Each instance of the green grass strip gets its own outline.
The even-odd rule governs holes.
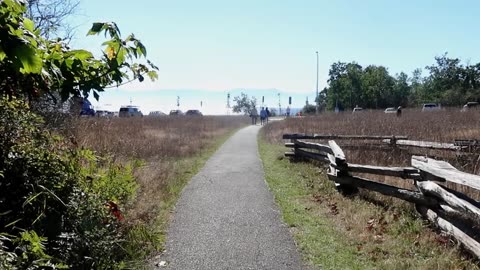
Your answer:
[[[369,269],[373,268],[368,262],[358,257],[356,249],[347,244],[347,240],[335,230],[336,225],[326,217],[320,215],[314,211],[310,211],[309,203],[311,205],[314,192],[312,179],[325,176],[318,174],[318,168],[307,163],[292,163],[287,159],[282,157],[285,147],[266,143],[259,135],[259,151],[264,167],[266,180],[275,197],[276,202],[282,210],[284,222],[290,227],[297,245],[306,261],[317,269]],[[333,186],[325,187],[326,191],[334,192]]]

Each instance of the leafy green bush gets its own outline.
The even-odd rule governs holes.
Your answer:
[[[75,145],[43,128],[42,119],[31,112],[26,104],[20,101],[1,99],[0,105],[0,149],[0,267],[8,269],[28,269],[45,268],[56,269],[68,266],[75,269],[117,269],[125,266],[126,253],[122,247],[128,234],[128,228],[124,225],[120,207],[131,202],[136,192],[137,186],[132,173],[135,165],[122,166],[111,162],[108,158],[100,158],[91,151],[84,149],[77,149]]]

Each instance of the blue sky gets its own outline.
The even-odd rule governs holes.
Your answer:
[[[445,0],[401,1],[374,0],[352,1],[341,0],[291,1],[250,0],[234,1],[139,0],[135,1],[104,0],[100,1],[81,0],[79,14],[70,20],[72,24],[78,26],[73,46],[98,51],[102,39],[84,36],[92,23],[98,21],[115,21],[125,36],[133,32],[147,46],[149,59],[159,66],[159,81],[136,83],[109,90],[101,96],[100,104],[110,104],[114,107],[129,103],[130,98],[145,111],[158,110],[168,111],[176,106],[176,96],[181,96],[181,109],[199,108],[201,100],[205,105],[200,109],[208,114],[225,113],[226,93],[237,95],[241,89],[258,98],[265,95],[267,105],[278,107],[278,93],[281,93],[283,108],[287,105],[288,95],[293,97],[293,107],[303,107],[307,95],[312,102],[315,95],[316,71],[316,60],[315,51],[319,51],[319,90],[327,85],[327,78],[330,65],[337,61],[355,61],[364,66],[371,64],[386,66],[392,74],[403,71],[410,75],[415,68],[422,68],[433,63],[434,57],[447,52],[450,56],[474,63],[479,62],[480,37],[476,17],[480,10],[480,1],[468,0],[449,1]]]

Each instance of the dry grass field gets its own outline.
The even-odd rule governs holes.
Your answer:
[[[343,135],[386,135],[407,136],[411,140],[417,140],[453,143],[454,139],[480,139],[480,112],[476,111],[462,113],[456,110],[426,113],[406,109],[401,117],[376,111],[357,114],[347,113],[328,113],[315,117],[290,118],[283,121],[274,122],[263,128],[260,142],[263,155],[267,178],[283,211],[287,223],[294,228],[294,234],[307,259],[314,264],[332,263],[331,269],[338,268],[338,262],[343,261],[348,265],[354,262],[362,265],[358,269],[479,269],[478,264],[470,259],[451,238],[438,232],[420,219],[412,204],[398,199],[363,190],[356,196],[343,196],[336,192],[332,182],[326,178],[326,165],[319,163],[289,162],[282,154],[289,149],[281,146],[287,141],[282,139],[283,133],[295,133]],[[335,140],[344,150],[348,162],[358,164],[392,166],[410,166],[411,155],[424,155],[448,161],[458,169],[475,174],[480,174],[479,150],[470,149],[467,154],[461,154],[454,151],[418,149],[403,147],[380,146],[378,142],[351,140]],[[414,189],[413,181],[398,178],[368,175],[361,176],[380,182],[405,188]],[[460,191],[477,200],[480,200],[480,192],[453,183],[449,187]],[[338,251],[324,257],[325,245],[332,246]],[[335,240],[324,238],[324,233],[336,235]],[[339,252],[345,257],[335,260]],[[324,224],[331,225],[324,228]]]
[[[270,143],[283,143],[282,134],[287,133],[296,133],[344,135],[366,135],[407,136],[411,140],[417,140],[452,143],[457,139],[480,139],[480,111],[460,112],[454,109],[437,112],[423,112],[416,110],[405,110],[400,118],[393,114],[386,114],[381,111],[373,111],[354,114],[345,112],[337,114],[333,113],[328,113],[315,117],[291,118],[265,127],[265,136]],[[448,161],[457,168],[463,171],[476,174],[480,174],[480,152],[471,149],[467,154],[458,154],[454,151],[419,149],[405,147],[395,148],[388,146],[380,146],[378,141],[359,141],[337,140],[338,144],[342,147],[347,157],[347,161],[352,163],[385,166],[410,166],[411,155],[419,155],[432,157]],[[397,181],[393,178],[387,177],[378,177],[375,179],[384,182],[393,181],[395,185],[407,188],[413,188],[412,183],[405,181]],[[450,185],[454,189],[467,193],[474,198],[480,199],[480,193],[474,190],[460,186]]]
[[[456,139],[480,139],[480,111],[460,112],[454,109],[437,112],[422,112],[418,110],[404,110],[401,117],[398,117],[394,114],[386,114],[382,111],[370,111],[353,114],[349,112],[337,113],[328,112],[315,117],[290,118],[275,125],[267,129],[267,136],[271,142],[280,142],[282,139],[281,135],[284,133],[303,133],[364,135],[404,135],[414,140],[436,141],[441,142],[450,142]]]
[[[78,145],[95,150],[98,154],[111,156],[115,161],[125,163],[134,160],[140,160],[142,165],[135,170],[136,179],[140,187],[135,203],[129,206],[124,206],[127,221],[130,225],[134,224],[154,226],[161,239],[154,239],[150,242],[163,241],[164,230],[168,220],[168,214],[182,188],[186,183],[201,167],[208,157],[224,139],[235,130],[250,123],[248,118],[231,116],[205,116],[203,117],[153,117],[131,118],[82,118],[73,124],[74,128],[70,130],[70,136]]]

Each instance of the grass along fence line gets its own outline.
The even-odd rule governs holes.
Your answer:
[[[301,188],[309,194],[308,201],[293,199],[288,203],[302,203],[309,210],[304,213],[321,211],[316,216],[322,224],[324,218],[333,221],[333,225],[341,235],[349,239],[347,246],[357,246],[359,251],[355,253],[358,259],[374,260],[374,265],[381,265],[378,269],[478,269],[478,264],[464,258],[472,258],[466,252],[459,252],[457,241],[453,240],[446,234],[440,232],[424,219],[418,219],[419,215],[413,204],[399,199],[362,189],[355,196],[343,196],[335,190],[334,182],[328,179],[327,173],[329,161],[291,162],[284,158],[285,148],[282,134],[314,134],[320,132],[327,135],[338,134],[348,134],[358,136],[383,136],[402,135],[413,141],[449,142],[463,147],[460,151],[444,150],[402,146],[398,145],[394,147],[382,141],[388,138],[371,140],[335,139],[342,148],[349,164],[374,164],[381,167],[411,167],[411,157],[415,155],[433,157],[447,161],[459,170],[473,174],[479,174],[478,155],[478,148],[471,145],[480,138],[480,112],[474,111],[463,113],[452,111],[425,113],[406,110],[401,117],[373,111],[360,114],[342,113],[327,113],[314,117],[289,118],[282,121],[271,123],[262,129],[263,142],[276,153],[272,163],[287,167],[284,173],[292,172],[289,176],[296,180],[289,181],[289,186]],[[386,175],[375,175],[358,172],[354,176],[367,178],[374,181],[411,190],[417,190],[414,181]],[[448,182],[442,182],[446,187],[467,194],[472,198],[479,199],[479,192],[474,189]],[[327,141],[304,139],[304,143],[311,144],[328,145]],[[317,241],[318,237],[302,235],[296,237]],[[303,226],[296,222],[294,231]],[[303,173],[310,167],[313,174]],[[305,252],[315,252],[306,247]],[[372,232],[379,233],[376,239]],[[314,152],[304,148],[299,150]],[[275,173],[275,177],[280,177],[279,173]],[[376,267],[358,267],[362,269]],[[298,173],[301,177],[292,176]]]
[[[452,235],[470,252],[480,259],[480,245],[478,241],[480,220],[480,203],[464,194],[450,190],[437,184],[429,179],[445,182],[451,182],[467,186],[480,191],[480,176],[460,172],[448,163],[418,156],[412,156],[412,167],[387,167],[352,164],[347,163],[343,150],[332,140],[326,145],[307,143],[292,139],[292,143],[285,145],[289,147],[294,146],[293,151],[285,154],[292,158],[310,158],[320,161],[329,161],[328,178],[334,182],[339,190],[350,193],[357,192],[357,188],[362,188],[381,193],[381,194],[398,198],[414,203],[421,213],[438,227]],[[413,179],[417,190],[406,189],[378,182],[352,175],[352,173],[360,173],[374,175],[382,175],[406,179]],[[284,138],[297,138],[302,136],[293,136],[289,134],[285,134]],[[305,151],[298,148],[308,149],[311,151]],[[316,136],[317,139],[325,136]]]
[[[265,177],[278,205],[281,209],[283,219],[288,226],[303,257],[315,269],[459,269],[480,269],[477,264],[471,261],[447,235],[439,234],[418,216],[413,206],[405,201],[360,189],[356,196],[344,196],[335,190],[334,182],[329,180],[325,168],[314,166],[309,162],[293,162],[284,157],[284,145],[269,143],[264,129],[259,137],[259,150],[265,171]]]

